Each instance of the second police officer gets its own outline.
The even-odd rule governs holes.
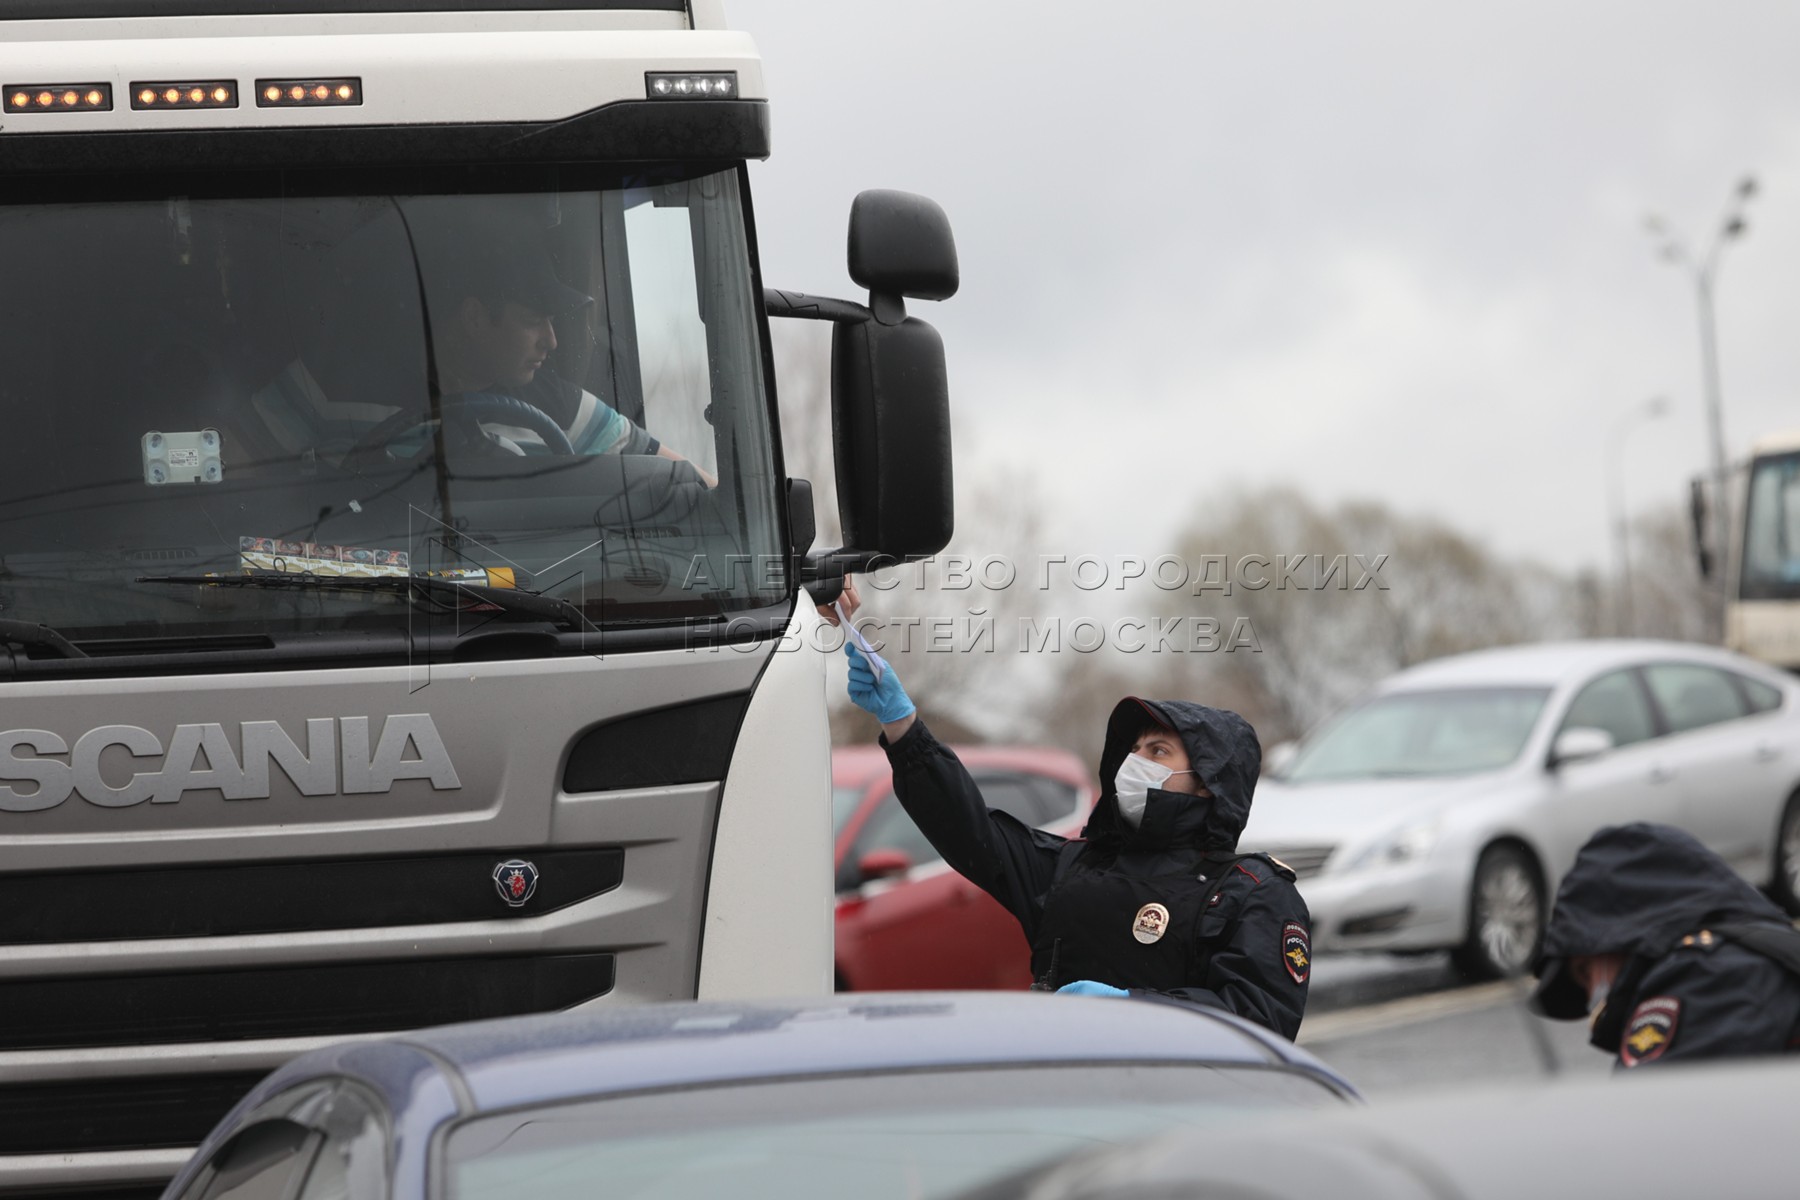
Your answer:
[[[850,644],[850,696],[881,722],[897,797],[945,862],[991,895],[1019,920],[1031,948],[1031,970],[1041,989],[1202,1005],[1230,1012],[1293,1039],[1302,1021],[1311,966],[1307,911],[1288,868],[1267,855],[1237,853],[1236,842],[1248,816],[1262,756],[1256,733],[1239,714],[1186,701],[1122,700],[1110,714],[1100,764],[1101,794],[1080,839],[1065,839],[988,808],[962,762],[925,727],[891,666],[877,666]]]
[[[1561,882],[1535,969],[1540,979],[1532,998],[1533,1009],[1554,1019],[1590,1019],[1590,1042],[1628,1069],[1655,1063],[1800,1051],[1800,934],[1780,909],[1689,833],[1664,824],[1636,823],[1600,829],[1584,846]]]

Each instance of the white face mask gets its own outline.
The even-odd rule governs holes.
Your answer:
[[[1190,770],[1177,772],[1136,754],[1129,754],[1114,775],[1119,814],[1126,825],[1134,829],[1140,826],[1147,802],[1148,790],[1162,787],[1173,775],[1194,773]]]

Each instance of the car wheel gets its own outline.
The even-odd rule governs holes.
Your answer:
[[[1777,833],[1775,870],[1773,882],[1774,897],[1790,915],[1800,916],[1800,792],[1796,792],[1787,802]]]
[[[1476,980],[1516,976],[1528,968],[1536,954],[1545,924],[1544,888],[1534,862],[1528,854],[1517,846],[1495,845],[1485,850],[1478,861],[1471,887],[1470,920],[1467,940],[1451,954],[1454,963],[1462,973]]]

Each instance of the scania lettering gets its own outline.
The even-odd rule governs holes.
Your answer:
[[[242,722],[240,728],[241,761],[221,723],[176,725],[161,766],[132,772],[128,781],[116,786],[108,783],[101,772],[101,754],[107,747],[120,746],[137,760],[164,756],[164,742],[149,730],[126,724],[87,730],[71,746],[53,730],[25,729],[0,732],[0,811],[27,812],[56,807],[75,793],[102,807],[124,807],[142,802],[173,803],[187,792],[217,792],[226,800],[271,798],[271,764],[304,796],[388,793],[399,779],[423,778],[439,791],[462,787],[447,750],[429,713],[392,715],[386,719],[372,754],[368,717],[307,719],[304,751],[275,721]],[[23,792],[10,785],[14,781],[33,781],[37,787]],[[37,756],[69,754],[69,761]]]
[[[850,209],[847,264],[857,301],[764,287],[745,165],[768,154],[772,110],[755,46],[712,0],[0,0],[0,408],[10,453],[0,484],[0,1194],[151,1192],[250,1083],[292,1054],[328,1040],[467,1019],[659,1000],[825,992],[831,985],[829,744],[819,604],[835,598],[847,570],[938,552],[952,532],[948,402],[942,341],[906,307],[955,294],[956,254],[943,211],[909,192],[865,191]],[[832,440],[845,545],[815,550],[811,485],[785,475],[769,349],[771,316],[832,323]]]

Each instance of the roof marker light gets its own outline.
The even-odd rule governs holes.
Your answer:
[[[5,110],[11,112],[42,111],[68,112],[87,111],[104,111],[112,109],[111,84],[98,83],[20,84],[14,83],[0,89],[6,97]]]
[[[133,110],[151,110],[217,108],[237,108],[237,83],[232,80],[184,81],[156,82],[134,81],[131,85]]]
[[[736,71],[691,73],[646,72],[646,93],[653,99],[719,99],[730,98],[736,93]]]
[[[258,107],[299,107],[357,105],[362,104],[362,82],[360,78],[314,78],[310,79],[261,79],[256,82]]]

